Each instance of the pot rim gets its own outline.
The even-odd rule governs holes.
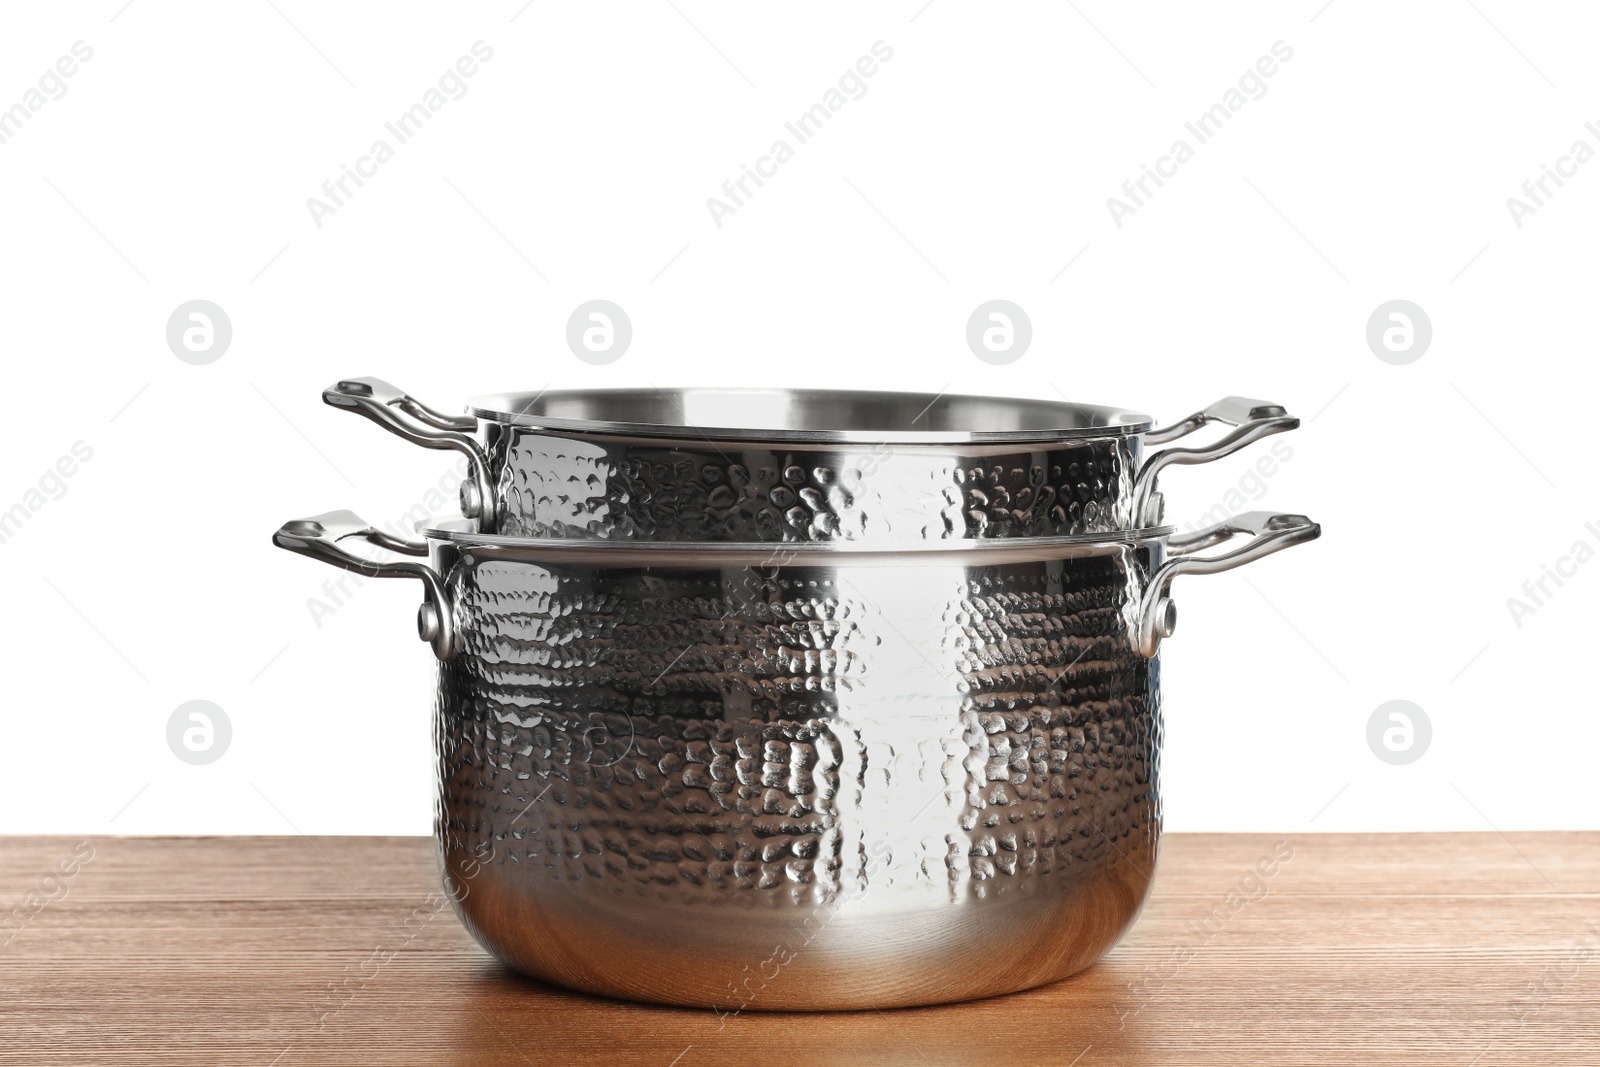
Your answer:
[[[1106,555],[1164,544],[1175,529],[1169,525],[1103,534],[931,541],[731,542],[653,542],[551,538],[522,538],[476,532],[473,520],[429,520],[417,524],[416,530],[433,544],[444,544],[488,558],[542,562],[653,566],[755,566],[759,567],[828,566],[848,562],[884,564],[907,563],[1000,564]]]
[[[1005,442],[1015,443],[1129,437],[1152,429],[1152,417],[1124,408],[1037,399],[967,394],[815,389],[686,387],[671,389],[594,389],[496,393],[474,397],[465,406],[469,414],[492,423],[581,433],[705,439],[709,441],[935,445]],[[903,428],[926,419],[929,429]]]

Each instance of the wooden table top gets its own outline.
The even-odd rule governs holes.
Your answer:
[[[948,1064],[1025,1065],[1421,1063],[1481,1067],[1509,1064],[1600,1064],[1600,833],[1294,835],[1292,858],[1260,884],[1242,880],[1280,838],[1248,835],[1167,835],[1152,897],[1131,933],[1096,967],[1052,987],[977,1003],[884,1012],[729,1016],[600,1000],[527,981],[498,966],[430,896],[438,887],[432,843],[424,838],[0,838],[0,913],[0,1064],[586,1064],[691,1067],[702,1064]]]

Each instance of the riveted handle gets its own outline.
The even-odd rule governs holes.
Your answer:
[[[467,456],[472,468],[471,480],[463,485],[462,511],[467,518],[477,518],[494,513],[494,493],[486,454],[474,435],[478,421],[470,415],[451,416],[440,412],[379,378],[365,377],[341,380],[323,391],[323,399],[328,405],[361,415],[408,441],[426,448],[455,450]]]
[[[350,510],[341,510],[287,522],[272,536],[276,546],[369,577],[415,577],[423,582],[426,592],[418,617],[419,638],[429,642],[439,660],[449,660],[455,653],[455,634],[449,605],[440,576],[425,563],[408,560],[384,561],[350,552],[341,542],[352,539],[412,556],[427,555],[427,542],[409,540],[377,529]]]
[[[1264,437],[1298,428],[1301,420],[1288,414],[1285,408],[1271,402],[1234,396],[1223,399],[1175,424],[1146,432],[1143,436],[1147,444],[1166,444],[1186,436],[1211,423],[1219,423],[1235,428],[1209,445],[1196,448],[1168,448],[1149,456],[1141,467],[1135,485],[1133,513],[1139,526],[1156,526],[1161,522],[1161,498],[1155,491],[1156,478],[1165,466],[1201,464],[1227,456]]]
[[[1292,546],[1317,539],[1322,531],[1319,525],[1303,515],[1248,512],[1187,535],[1173,535],[1166,544],[1172,554],[1151,577],[1142,596],[1135,638],[1138,651],[1147,658],[1154,655],[1162,639],[1172,635],[1176,624],[1176,608],[1169,595],[1172,581],[1181,574],[1213,574],[1233,569]],[[1251,540],[1229,552],[1205,556],[1188,554],[1227,542],[1240,535],[1249,535]]]
[[[476,430],[476,419],[469,415],[448,415],[428,406],[384,380],[372,377],[344,379],[324,391],[325,402],[338,407],[363,408],[362,413],[374,418],[366,407],[382,408],[388,411],[402,411],[428,426],[438,430],[470,433]]]

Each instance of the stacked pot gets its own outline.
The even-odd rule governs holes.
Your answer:
[[[462,518],[425,523],[414,541],[379,531],[346,511],[289,522],[274,536],[278,545],[372,577],[417,577],[425,588],[418,629],[438,657],[439,846],[458,913],[484,946],[535,978],[605,995],[734,1011],[885,1007],[977,998],[1053,982],[1094,962],[1133,920],[1148,891],[1159,839],[1160,642],[1175,630],[1174,578],[1228,570],[1320,534],[1305,516],[1248,513],[1185,536],[1163,526],[1157,479],[1168,466],[1208,462],[1299,424],[1278,405],[1231,397],[1163,429],[1133,411],[1061,402],[818,390],[640,390],[516,393],[479,398],[450,416],[372,378],[340,381],[323,396],[419,445],[463,452]]]

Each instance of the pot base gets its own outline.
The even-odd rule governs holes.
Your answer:
[[[1153,838],[1148,855],[1136,855],[1000,896],[971,892],[933,907],[925,891],[906,895],[896,908],[895,893],[876,888],[850,900],[812,906],[759,904],[755,906],[688,904],[624,894],[604,898],[512,865],[483,865],[470,880],[450,877],[459,916],[478,941],[504,963],[533,978],[584,992],[622,999],[710,1009],[722,1014],[743,1011],[830,1011],[906,1007],[978,999],[1029,989],[1068,977],[1098,960],[1133,922],[1148,892],[1155,859]],[[452,857],[446,869],[462,870],[466,857]]]

